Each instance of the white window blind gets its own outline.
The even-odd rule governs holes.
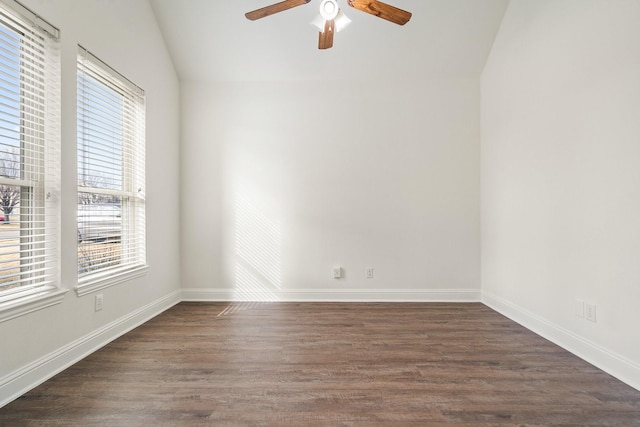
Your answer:
[[[60,185],[59,179],[60,119],[60,73],[58,44],[56,39],[58,31],[54,27],[38,18],[17,3],[4,0],[0,5],[0,308],[16,299],[57,289],[59,281],[58,254],[59,209],[58,204]]]
[[[146,265],[145,228],[145,102],[143,91],[81,46],[78,54],[77,102],[78,192],[78,270],[80,286],[87,283]]]

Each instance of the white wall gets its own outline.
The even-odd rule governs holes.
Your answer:
[[[479,82],[475,79],[426,80],[411,82],[385,81],[222,83],[216,85],[182,84],[182,239],[182,282],[186,299],[230,298],[241,299],[350,300],[384,299],[411,300],[479,300]],[[330,277],[333,265],[342,265],[345,277],[339,281]],[[374,267],[374,279],[365,279],[366,267]]]
[[[631,384],[640,388],[640,250],[640,24],[640,2],[636,0],[512,0],[482,77],[482,282],[483,300]],[[596,304],[596,324],[575,316],[575,300]]]
[[[179,300],[179,87],[176,74],[147,0],[22,0],[24,4],[61,29],[62,65],[62,235],[62,287],[72,289],[77,284],[76,177],[76,66],[77,44],[81,44],[144,89],[147,96],[147,231],[149,271],[144,277],[100,291],[104,294],[104,310],[94,313],[94,294],[80,297],[71,289],[62,303],[0,324],[0,405],[61,367],[149,316]]]

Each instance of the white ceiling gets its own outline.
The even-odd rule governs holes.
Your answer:
[[[342,9],[352,20],[351,25],[335,36],[334,48],[323,51],[318,50],[318,31],[308,23],[317,15],[320,0],[253,22],[246,19],[243,13],[274,3],[279,0],[150,0],[181,80],[210,82],[223,81],[347,80],[412,79],[451,77],[478,77],[482,71],[509,0],[386,0],[390,4],[413,13],[411,21],[404,26],[399,26],[351,8],[344,0],[339,0]]]

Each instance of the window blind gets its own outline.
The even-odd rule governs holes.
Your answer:
[[[79,46],[77,86],[78,196],[78,275],[81,283],[138,267],[146,265],[145,228],[145,104],[144,91],[107,65],[84,48]]]
[[[0,303],[33,293],[55,288],[59,282],[58,255],[59,206],[57,202],[59,197],[60,103],[60,69],[56,28],[31,14],[16,2],[4,0],[0,5]],[[6,5],[20,6],[14,9]]]

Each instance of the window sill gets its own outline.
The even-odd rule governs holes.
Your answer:
[[[52,286],[48,286],[43,289],[25,291],[24,295],[18,295],[5,302],[0,302],[0,322],[2,322],[21,316],[61,303],[68,290],[59,288]]]
[[[148,264],[129,269],[118,271],[113,271],[101,273],[81,279],[75,289],[78,296],[80,297],[96,291],[110,287],[133,279],[145,275],[149,268]]]

